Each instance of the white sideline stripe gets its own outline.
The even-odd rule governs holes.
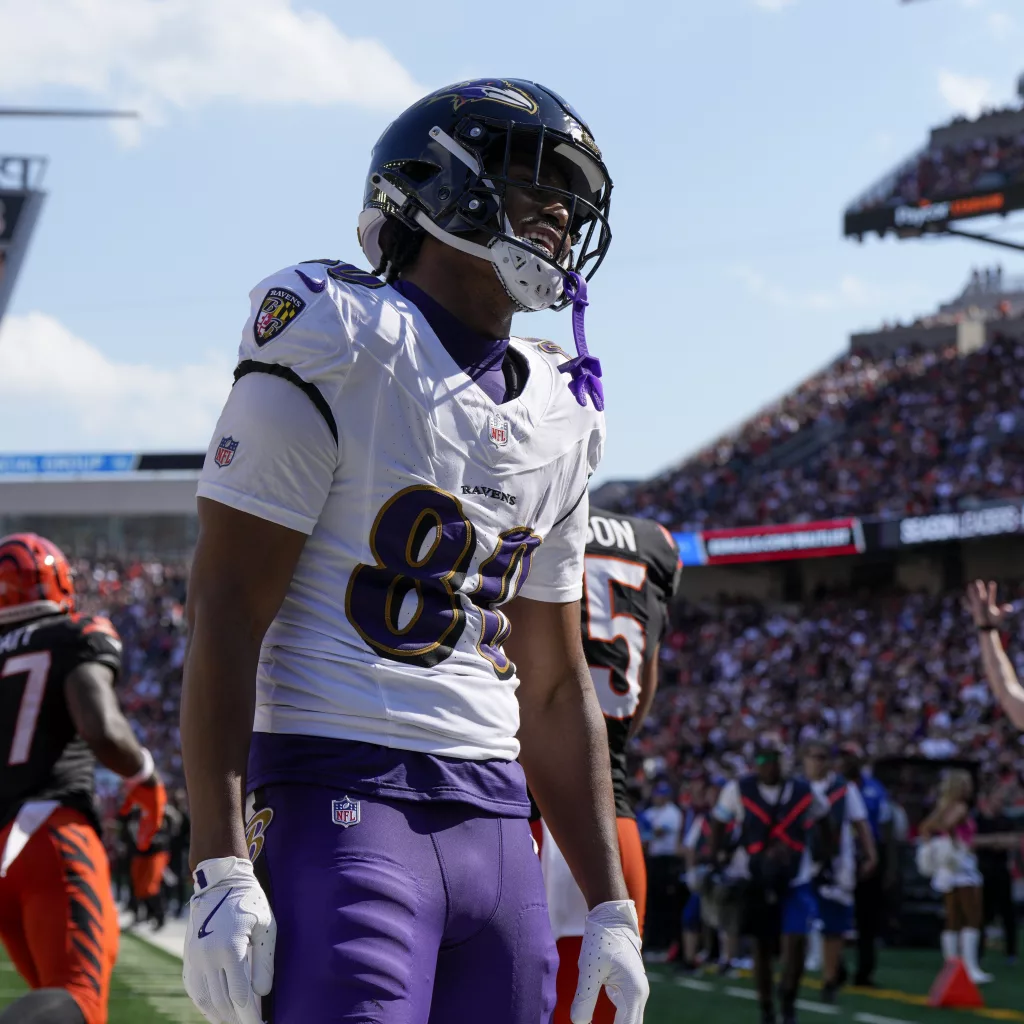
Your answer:
[[[902,1019],[866,1013],[858,1013],[854,1015],[854,1020],[861,1024],[910,1024],[912,1023]]]
[[[822,1003],[818,1001],[813,1001],[797,999],[796,1006],[800,1009],[810,1012],[818,1013],[826,1015],[836,1015],[840,1012],[838,1007]]]
[[[720,992],[725,995],[754,1002],[758,997],[755,991],[734,986],[727,986],[721,989],[711,983],[688,978],[675,978],[674,983],[678,986],[701,992]],[[841,1011],[839,1007],[815,1001],[797,999],[796,1006],[800,1009],[808,1012],[831,1016],[839,1015]],[[913,1022],[903,1019],[867,1013],[855,1013],[852,1019],[859,1024],[913,1024]],[[651,980],[667,980],[654,975]]]
[[[724,990],[725,994],[733,997],[755,1001],[758,999],[757,993],[752,990],[745,989],[732,986],[727,986]]]
[[[683,978],[678,978],[674,981],[679,986],[702,992],[710,992],[715,990],[715,986],[708,982],[700,981],[695,979]]]
[[[808,1012],[831,1016],[837,1016],[840,1012],[839,1008],[816,1001],[797,999],[796,1006],[800,1009]],[[718,990],[712,983],[686,978],[677,978],[673,980],[678,986],[701,992],[713,992]],[[875,1017],[869,1014],[862,1014],[856,1018],[860,1024],[911,1024],[911,1022],[897,1020],[893,1018]],[[721,990],[726,995],[747,1000],[757,1000],[757,994],[752,990],[732,986],[728,986]]]

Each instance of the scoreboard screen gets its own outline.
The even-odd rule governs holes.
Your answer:
[[[943,230],[949,223],[994,215],[1005,215],[1024,206],[1024,109],[1009,108],[987,112],[971,122],[959,119],[932,129],[927,143],[855,200],[844,212],[844,234],[857,237],[870,233],[883,235],[891,231],[904,238]]]
[[[892,230],[902,237],[913,237],[938,229],[951,222],[996,214],[1005,214],[1024,207],[1024,181],[999,190],[973,193],[936,201],[921,200],[913,204],[884,205],[861,210],[851,209],[846,212],[844,219],[844,235],[849,236],[861,236],[873,232],[882,235]]]

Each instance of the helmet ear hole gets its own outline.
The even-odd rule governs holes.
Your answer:
[[[460,197],[457,206],[459,212],[468,222],[482,225],[491,222],[496,222],[499,211],[499,203],[497,197],[491,193],[475,191],[466,193]]]
[[[495,141],[499,138],[504,141],[505,132],[498,133],[490,129],[475,118],[465,117],[456,126],[453,132],[453,137],[462,145],[478,154],[483,152]]]
[[[401,176],[413,185],[420,186],[434,177],[442,170],[439,166],[431,162],[420,160],[406,160],[386,168],[397,176]]]

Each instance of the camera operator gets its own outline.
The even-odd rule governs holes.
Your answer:
[[[720,863],[727,825],[734,822],[739,830],[738,844],[728,871],[733,875],[745,878],[743,933],[753,938],[755,946],[754,967],[762,1024],[775,1024],[773,961],[781,952],[782,972],[778,995],[784,1024],[795,1024],[797,991],[803,971],[808,931],[815,909],[811,883],[813,867],[808,846],[811,829],[820,828],[825,850],[833,849],[833,839],[828,805],[805,780],[785,777],[782,767],[782,743],[773,736],[762,736],[755,757],[755,772],[726,784],[712,813],[712,859]]]

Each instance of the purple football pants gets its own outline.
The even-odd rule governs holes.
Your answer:
[[[322,786],[273,785],[256,791],[256,809],[272,809],[254,865],[278,921],[273,993],[262,1002],[265,1021],[274,1024],[548,1024],[554,1008],[557,955],[549,924],[539,860],[526,819],[493,817],[467,804],[359,798],[359,823],[346,828],[333,822],[332,801],[346,795]]]

